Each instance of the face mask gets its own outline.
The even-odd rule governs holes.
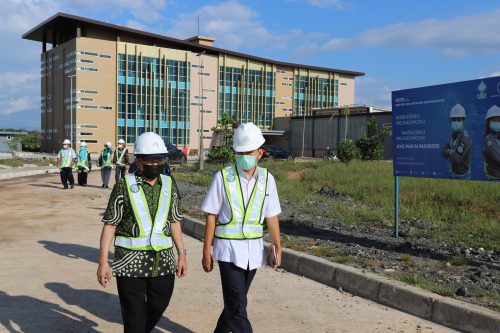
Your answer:
[[[491,121],[490,124],[490,130],[494,132],[500,132],[500,121]]]
[[[64,150],[65,149],[69,149],[69,145],[63,145]]]
[[[463,130],[463,122],[459,121],[452,121],[451,123],[451,127],[454,132],[457,132]]]
[[[246,171],[251,169],[256,166],[257,160],[256,161],[256,156],[248,155],[236,155],[236,164],[242,169]]]
[[[148,165],[144,164],[144,168],[142,172],[145,178],[150,179],[154,179],[160,176],[164,168],[164,165]]]

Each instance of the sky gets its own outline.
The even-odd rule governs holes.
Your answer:
[[[211,1],[165,0],[0,0],[0,43],[3,47],[0,53],[0,128],[40,129],[40,63],[41,43],[21,39],[23,34],[58,11],[183,39],[197,35],[197,17],[200,16],[200,34],[217,38],[214,46],[282,61],[332,68],[364,72],[365,76],[356,79],[355,102],[385,107],[391,107],[391,91],[500,75],[500,0],[291,0],[233,0]]]

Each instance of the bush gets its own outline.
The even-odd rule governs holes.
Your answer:
[[[357,147],[354,144],[351,139],[346,139],[341,141],[339,149],[339,158],[341,161],[346,163],[354,159],[358,158],[359,154]]]
[[[225,146],[215,146],[208,152],[207,157],[207,162],[212,163],[231,163],[234,159],[234,152],[229,147]]]
[[[358,149],[360,156],[361,160],[378,160],[382,159],[383,155],[383,149],[382,142],[386,139],[389,134],[387,129],[381,129],[378,124],[377,120],[372,117],[368,120],[367,129],[367,133],[360,136],[359,140],[356,140],[355,144]]]

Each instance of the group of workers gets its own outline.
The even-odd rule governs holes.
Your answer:
[[[74,188],[74,179],[73,172],[77,172],[78,185],[86,187],[88,174],[92,168],[92,163],[90,154],[88,151],[86,142],[80,141],[80,149],[78,155],[71,147],[71,143],[67,138],[63,142],[63,147],[58,153],[56,162],[60,172],[61,181],[64,189]],[[101,169],[102,188],[109,188],[109,182],[114,165],[115,167],[115,182],[118,183],[120,179],[124,178],[128,168],[129,158],[124,139],[120,139],[113,153],[111,142],[106,142],[98,158],[97,164]]]
[[[185,277],[187,272],[187,250],[183,241],[181,223],[183,216],[179,205],[180,195],[171,176],[163,172],[166,166],[167,149],[163,140],[158,134],[147,132],[138,136],[134,149],[136,171],[123,174],[120,168],[120,179],[113,188],[102,220],[104,224],[101,232],[99,265],[97,271],[97,280],[104,288],[115,275],[125,333],[143,333],[152,331],[168,306],[174,289],[175,277]],[[264,138],[260,129],[252,123],[238,125],[234,135],[235,163],[216,173],[201,207],[207,216],[204,237],[202,265],[205,272],[211,272],[217,260],[220,274],[224,307],[215,325],[215,333],[252,333],[252,328],[247,315],[247,294],[257,269],[267,263],[275,269],[281,264],[281,248],[278,216],[281,211],[275,180],[268,170],[257,166],[257,162],[262,158]],[[263,239],[265,222],[273,243],[265,254]],[[109,166],[111,151],[102,151],[101,158],[105,166]],[[108,252],[114,243],[114,262],[110,265],[108,261]],[[119,150],[114,154],[123,164],[126,153]]]

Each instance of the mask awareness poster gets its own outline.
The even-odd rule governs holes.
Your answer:
[[[397,91],[392,91],[392,104],[394,176],[402,176],[491,181],[500,181],[500,76],[482,79]]]

